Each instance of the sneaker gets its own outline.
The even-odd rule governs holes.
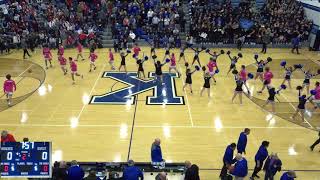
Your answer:
[[[96,67],[94,67],[94,70],[96,70]]]
[[[310,146],[310,150],[313,151],[314,147]]]
[[[91,69],[88,71],[91,72]]]

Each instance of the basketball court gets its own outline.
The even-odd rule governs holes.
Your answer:
[[[202,71],[195,72],[193,76],[193,95],[188,88],[182,90],[185,79],[185,67],[182,59],[178,64],[178,68],[182,73],[182,77],[169,77],[171,84],[166,84],[161,96],[156,96],[158,100],[151,99],[161,90],[147,89],[141,93],[131,92],[133,98],[127,98],[125,103],[101,101],[97,103],[93,101],[93,96],[101,96],[126,89],[128,79],[110,78],[113,73],[108,63],[108,49],[98,49],[97,71],[89,73],[88,49],[84,54],[87,60],[78,62],[79,72],[84,75],[84,79],[77,78],[74,86],[69,73],[64,77],[57,60],[56,51],[53,51],[53,61],[54,67],[45,70],[41,50],[37,49],[30,59],[22,60],[22,51],[15,51],[8,55],[0,57],[0,65],[1,79],[3,83],[5,74],[10,73],[17,84],[17,90],[14,96],[13,107],[8,108],[2,92],[0,102],[0,127],[7,130],[15,136],[17,141],[27,137],[32,141],[53,141],[53,159],[69,161],[75,159],[79,161],[105,161],[124,162],[130,159],[140,162],[149,162],[151,144],[155,138],[160,137],[164,159],[168,162],[184,162],[186,159],[199,166],[201,179],[213,180],[218,178],[222,162],[222,158],[227,145],[238,140],[239,133],[245,128],[251,128],[251,134],[249,135],[246,155],[251,171],[254,167],[254,156],[263,139],[270,141],[269,153],[277,152],[282,161],[284,170],[297,170],[297,179],[306,180],[315,180],[320,179],[320,158],[319,146],[312,153],[308,147],[318,138],[317,130],[320,126],[320,110],[313,113],[307,112],[304,123],[299,116],[296,120],[290,119],[295,110],[298,99],[298,92],[295,87],[302,84],[304,78],[303,73],[298,70],[293,73],[292,89],[286,89],[277,96],[276,107],[276,115],[269,114],[271,107],[261,108],[267,97],[267,90],[260,94],[255,93],[263,86],[260,80],[248,80],[249,88],[253,93],[252,97],[243,96],[243,105],[239,105],[238,97],[232,104],[231,100],[235,87],[235,82],[232,74],[226,75],[230,62],[228,55],[221,55],[217,60],[220,71],[216,76],[217,84],[211,86],[211,98],[207,98],[206,91],[201,98],[199,94],[203,83]],[[272,82],[276,88],[280,86],[284,76],[284,71],[280,66],[280,61],[284,59],[290,64],[303,64],[314,72],[320,68],[319,62],[320,58],[319,54],[302,49],[300,55],[292,54],[289,49],[269,49],[266,55],[258,54],[264,59],[270,56],[274,59],[269,65],[275,77]],[[253,55],[261,49],[242,49],[243,58],[237,64],[238,70],[242,64],[247,65],[247,70],[255,74],[256,70]],[[127,66],[130,76],[136,74],[137,66],[134,60],[130,54],[127,58]],[[153,76],[154,66],[151,57],[144,65],[146,75]],[[199,58],[203,66],[208,63],[209,55],[202,51]],[[76,57],[76,49],[66,49],[64,57]],[[187,60],[191,63],[193,56],[193,51],[187,49],[186,54]],[[179,100],[173,103],[165,101],[164,94]],[[164,55],[164,49],[156,49],[157,56],[162,59]],[[115,56],[115,66],[120,66],[119,52]],[[144,54],[149,56],[150,48],[143,48]],[[311,89],[320,77],[311,80]],[[233,56],[239,52],[235,49],[230,49]],[[176,48],[175,53],[177,58],[180,52]],[[168,65],[164,65],[163,70],[168,71]],[[220,51],[220,49],[211,49],[211,51]],[[133,81],[140,81],[132,77]]]

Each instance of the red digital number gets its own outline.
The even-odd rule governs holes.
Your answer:
[[[4,172],[8,172],[9,171],[9,167],[8,166],[4,166]]]
[[[22,160],[26,160],[27,156],[26,154],[22,154],[22,158],[21,156]]]
[[[43,167],[43,171],[46,172],[48,172],[48,165],[44,165]]]

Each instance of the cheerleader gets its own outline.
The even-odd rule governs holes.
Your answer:
[[[62,56],[64,55],[59,55],[58,59],[62,72],[63,70],[64,75],[68,74],[67,73],[67,67],[66,69],[67,60]]]
[[[141,48],[137,45],[139,44],[135,43],[133,49],[132,48],[133,52],[133,56],[137,61],[139,58],[139,54],[141,50]]]
[[[275,96],[277,93],[274,87],[268,86],[270,87],[267,87],[269,95],[269,96],[265,104],[261,106],[263,107],[261,108],[264,108],[266,105],[271,104],[272,108],[272,114],[275,114]]]
[[[307,94],[309,94],[310,84],[310,79],[311,79],[316,76],[320,74],[312,74],[310,70],[310,69],[306,71],[305,71],[302,69],[301,69],[305,76],[302,87],[302,90],[300,91],[304,91],[303,90],[306,86]]]
[[[114,61],[114,53],[113,55],[112,50],[113,49],[109,48],[109,63],[111,67],[111,70],[115,70]]]
[[[74,61],[70,56],[69,58],[70,67],[71,71],[71,75],[73,83],[71,84],[75,84],[75,76],[81,76],[82,80],[83,79],[83,75],[79,74],[77,70],[77,65],[76,61]]]
[[[186,69],[187,67],[186,72],[186,77],[184,87],[183,85],[183,90],[185,90],[185,88],[188,84],[191,92],[191,94],[193,94],[192,87],[192,77],[193,73],[197,71],[196,68],[194,71],[190,71],[192,70],[188,67],[188,64],[186,64]]]
[[[148,43],[151,45],[150,53],[150,57],[154,56],[155,55],[156,55],[154,43],[150,44],[152,43]]]
[[[232,98],[232,104],[234,100],[237,95],[239,95],[240,106],[241,104],[242,106],[242,100],[243,88],[242,88],[244,84],[244,80],[243,82],[236,71],[235,76],[235,78],[236,86],[233,97]]]
[[[199,54],[204,50],[199,50],[198,46],[196,49],[195,49],[191,47],[191,48],[194,52],[194,56],[192,64],[192,66],[195,62],[196,60],[201,68],[200,58],[199,60]]]
[[[204,90],[207,89],[208,96],[210,99],[210,81],[211,77],[209,73],[210,72],[207,72],[203,71],[204,84],[202,90],[201,88],[200,96],[202,96]]]
[[[180,72],[177,70],[176,65],[176,59],[174,53],[172,53],[171,56],[169,70],[169,72],[170,74],[172,69],[176,71],[175,72],[179,73],[178,74],[178,76],[180,76]]]
[[[314,109],[313,111],[318,108],[320,108],[320,83],[318,82],[315,83],[315,89],[314,87],[315,94],[310,97],[310,102],[314,105]]]
[[[83,50],[83,47],[81,43],[79,41],[77,44],[77,50],[78,52],[77,57],[75,61],[78,61],[78,58],[81,57],[83,61],[84,60],[85,60],[82,54]]]
[[[299,91],[299,102],[297,108],[295,112],[291,118],[291,119],[295,119],[299,112],[301,117],[302,122],[306,122],[304,120],[305,108],[306,110],[305,106],[307,102],[308,99],[307,99],[306,95],[301,95],[301,93],[302,89],[300,90]]]
[[[166,58],[170,58],[170,47],[169,46],[165,48],[165,55],[163,59],[164,61]]]
[[[240,76],[240,78],[243,82],[243,84],[246,88],[249,95],[250,95],[250,92],[246,82],[247,81],[248,73],[247,73],[245,65],[242,65],[241,68],[241,70],[239,74]]]
[[[269,60],[268,62],[268,60],[266,61],[262,60],[258,61],[258,55],[255,55],[254,59],[255,59],[257,65],[257,69],[256,73],[255,80],[259,77],[260,80],[263,81],[263,75],[265,66],[269,63],[270,60],[272,58],[268,58]]]
[[[215,75],[215,71],[219,71],[219,69],[216,62],[216,59],[215,59],[211,57],[210,58],[210,59],[207,65],[209,73],[215,84],[216,82],[216,80],[214,76]],[[215,69],[217,70],[214,70]]]
[[[208,51],[209,56],[210,55],[212,59],[216,61],[219,56],[223,53],[225,53],[223,52],[225,51],[221,50],[222,53],[216,54],[218,53],[214,51],[212,54],[209,49]]]
[[[266,67],[265,70],[265,72],[263,76],[264,81],[263,82],[263,86],[261,90],[259,91],[256,92],[258,93],[262,93],[264,89],[270,85],[271,83],[271,81],[273,77],[273,73],[271,72],[269,67]]]
[[[159,61],[155,61],[155,59],[153,59],[154,61],[155,69],[156,79],[157,81],[160,77],[160,82],[161,82],[163,86],[164,84],[163,79],[162,66],[166,64],[166,62],[162,63],[158,60]]]
[[[280,84],[285,84],[283,83],[288,82],[288,85],[291,90],[291,78],[293,71],[294,71],[292,67],[285,68],[287,67],[283,66],[285,70],[285,74],[283,82]]]
[[[128,54],[129,53],[125,54],[124,52],[121,52],[120,55],[121,59],[121,63],[118,69],[119,69],[120,72],[122,66],[123,67],[124,67],[125,72],[127,73],[126,62],[126,57]]]
[[[50,63],[50,67],[53,67],[51,62],[52,60],[52,54],[50,49],[46,44],[43,48],[43,54],[45,62],[46,69],[48,69],[48,62]]]
[[[145,74],[144,70],[143,65],[144,62],[148,60],[144,59],[145,60],[138,59],[136,62],[138,66],[138,77],[142,78],[140,77],[142,77],[141,74],[142,76],[143,74],[143,78],[145,78]]]
[[[178,62],[180,62],[181,58],[182,59],[185,61],[183,62],[187,62],[185,56],[184,52],[186,48],[183,44],[180,48],[180,53]]]
[[[94,49],[89,50],[91,51],[89,56],[90,62],[90,67],[89,72],[93,71],[92,70],[92,66],[94,71],[95,70],[96,70],[95,60],[96,61],[98,57],[94,51]]]
[[[7,81],[6,79],[3,85],[3,89],[4,93],[6,96],[7,105],[11,107],[12,101],[13,92],[16,91],[16,85],[15,81],[11,79],[11,75],[9,74],[7,74],[6,77]]]
[[[240,58],[240,56],[238,57],[235,56],[233,57],[230,56],[230,53],[227,53],[229,58],[231,61],[230,67],[227,73],[227,76],[231,71],[232,70],[236,69],[236,64]]]
[[[64,47],[61,43],[58,49],[58,50],[57,54],[59,58],[60,54],[62,57],[64,54]]]

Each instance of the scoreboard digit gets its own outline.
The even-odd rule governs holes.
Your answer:
[[[15,178],[19,177],[24,178],[51,178],[52,173],[51,162],[51,142],[6,142],[0,144],[0,167],[1,177],[5,178],[9,178],[13,177]]]

